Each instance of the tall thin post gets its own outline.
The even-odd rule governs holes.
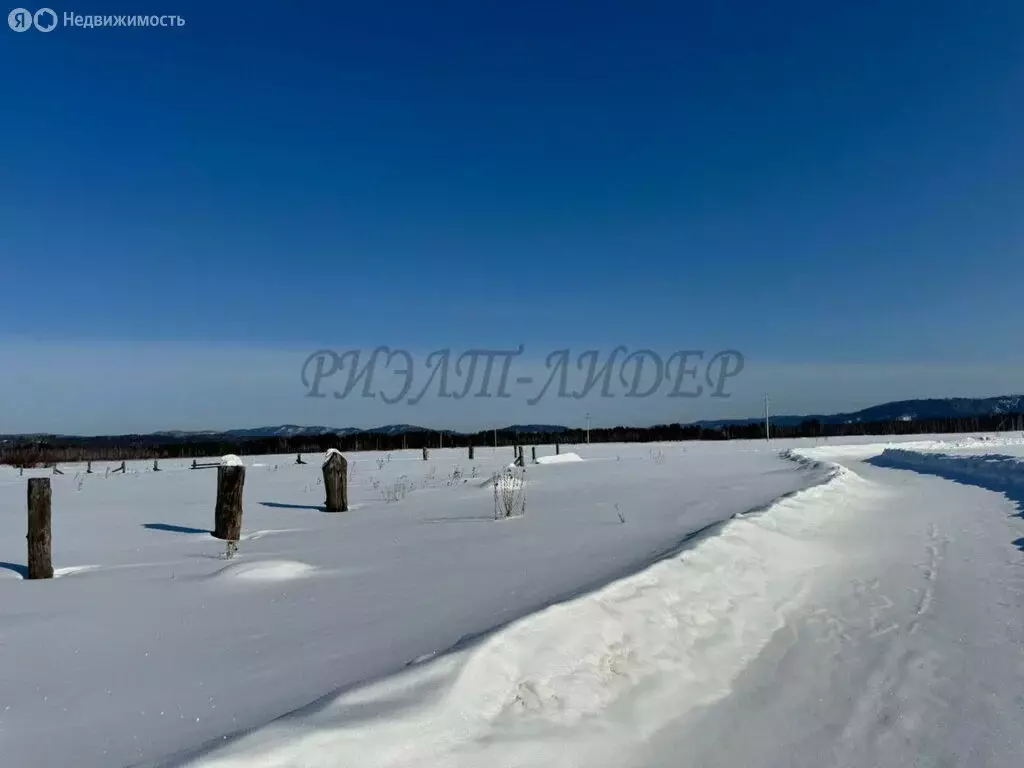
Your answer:
[[[770,440],[770,430],[769,407],[769,398],[767,394],[765,394],[764,401],[765,425],[765,434],[766,440]]]
[[[49,478],[29,478],[28,483],[28,527],[27,538],[28,560],[28,579],[48,579],[54,577],[51,553],[51,487]]]
[[[590,441],[590,419],[591,417],[588,411],[585,416],[586,420],[586,441],[589,445]]]
[[[348,511],[347,486],[347,461],[340,452],[335,451],[330,453],[322,468],[324,484],[326,492],[326,512],[341,512]]]
[[[245,467],[240,465],[220,465],[218,471],[217,496],[215,510],[215,523],[213,536],[220,539],[231,541],[238,541],[241,533],[243,488],[245,475]]]

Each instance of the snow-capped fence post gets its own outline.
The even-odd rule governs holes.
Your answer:
[[[326,512],[341,512],[348,511],[347,484],[347,461],[342,454],[335,449],[331,449],[322,467],[323,477],[326,494]]]
[[[474,447],[471,443],[468,447],[468,458],[470,461],[474,460]]]
[[[213,536],[223,540],[236,541],[240,538],[242,519],[242,505],[245,468],[243,464],[226,461],[218,467],[217,492],[215,511],[215,523]]]
[[[29,478],[28,483],[28,526],[27,531],[28,579],[48,579],[54,576],[51,555],[51,487],[49,478]]]
[[[422,458],[424,461],[428,460],[429,456],[429,451],[428,449],[425,445],[422,450]]]

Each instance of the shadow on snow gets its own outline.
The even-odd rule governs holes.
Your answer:
[[[287,509],[301,509],[322,511],[326,512],[326,505],[313,505],[293,504],[262,501],[264,502],[258,502],[263,506],[272,508]]]
[[[24,579],[28,579],[28,569],[26,565],[15,563],[0,561],[0,569],[9,570],[19,575]]]
[[[205,529],[161,523],[146,523],[141,526],[150,530],[188,534],[209,534],[212,532],[208,529]]]

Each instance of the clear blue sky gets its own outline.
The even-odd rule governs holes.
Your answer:
[[[102,425],[57,394],[45,403],[17,400],[37,384],[7,390],[17,416],[9,427],[107,431],[191,426],[216,403],[198,364],[189,384],[197,411],[141,403],[130,418],[113,407],[138,386],[129,366],[97,356],[96,370],[61,369],[57,351],[171,346],[187,368],[190,347],[292,350],[388,345],[413,349],[526,346],[540,355],[560,347],[738,348],[755,364],[879,365],[879,380],[841,408],[890,399],[885,365],[977,366],[1022,363],[1024,256],[1024,6],[1019,2],[672,2],[112,3],[100,0],[86,7],[54,7],[79,13],[175,13],[187,19],[184,28],[0,31],[0,141],[0,335],[9,346],[3,363],[22,383],[31,379],[22,344],[36,344],[31,376],[94,377],[112,405]],[[293,388],[285,394],[238,381],[232,418],[251,424],[288,418],[287,403],[300,400],[299,356],[283,357]],[[816,410],[816,385],[789,390],[789,411]],[[1005,383],[980,376],[948,394],[992,394]],[[294,420],[358,423],[354,411],[322,416],[302,410]],[[922,366],[921,393],[936,385]],[[383,421],[417,420],[407,412]]]

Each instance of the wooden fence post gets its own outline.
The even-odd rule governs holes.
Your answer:
[[[428,449],[425,445],[422,450],[422,457],[424,461],[428,460],[429,456],[429,451]]]
[[[306,463],[302,458],[301,452],[297,454],[296,464],[304,464]]]
[[[470,461],[474,460],[474,447],[471,443],[468,447],[468,458]]]
[[[191,467],[191,469],[196,469],[197,467],[197,460],[195,459],[194,458]]]
[[[220,539],[231,541],[237,541],[241,535],[243,490],[245,473],[245,467],[238,465],[220,465],[218,469],[217,496],[215,510],[215,523],[213,536]]]
[[[158,460],[154,458],[153,465],[153,471],[156,472],[160,471],[159,467],[158,466]]]
[[[91,464],[92,464],[91,460],[87,462],[87,468],[86,473],[89,474],[93,473],[92,467]]]
[[[558,443],[556,441],[555,448],[555,452],[557,456],[560,452],[560,447]]]
[[[536,446],[532,446],[531,449],[532,456],[532,460],[535,464],[537,460]]]
[[[347,486],[347,461],[340,452],[335,451],[330,453],[322,468],[326,497],[326,512],[341,512],[348,511]]]
[[[28,579],[48,579],[54,577],[51,554],[51,487],[49,478],[29,478],[28,483]]]

